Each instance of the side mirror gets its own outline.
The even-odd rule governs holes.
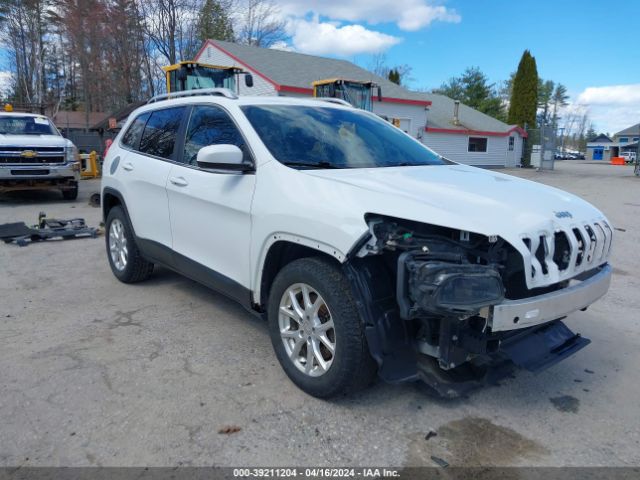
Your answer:
[[[245,73],[245,85],[250,88],[253,87],[254,84],[252,75],[247,73],[246,75]]]
[[[199,168],[210,170],[249,171],[253,169],[251,165],[243,163],[243,153],[237,146],[229,144],[223,144],[219,145],[212,145],[201,148],[197,154],[197,163]]]

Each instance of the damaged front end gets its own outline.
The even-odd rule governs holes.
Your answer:
[[[496,308],[521,306],[531,299],[557,298],[564,289],[570,290],[569,281],[531,290],[527,288],[522,255],[499,236],[487,236],[399,219],[371,215],[366,218],[370,228],[369,233],[351,254],[345,269],[356,291],[372,355],[379,362],[381,378],[392,382],[421,379],[441,396],[452,397],[506,374],[513,364],[534,371],[543,370],[587,345],[589,341],[570,331],[560,320],[568,311],[536,323],[519,325],[519,318],[508,328],[493,329],[493,313]],[[573,296],[576,309],[586,307],[592,298],[577,298]],[[609,285],[598,282],[598,292],[590,291],[590,296],[604,293]],[[535,310],[525,308],[523,316]]]

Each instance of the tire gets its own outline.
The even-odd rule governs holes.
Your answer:
[[[105,228],[105,238],[107,257],[113,274],[123,283],[134,283],[146,280],[153,273],[154,264],[144,259],[141,254],[136,244],[132,229],[128,218],[121,206],[115,206],[108,212]],[[127,251],[124,258],[119,254],[123,245]],[[112,246],[114,246],[114,255],[112,255]]]
[[[321,258],[303,258],[288,264],[277,274],[270,291],[268,303],[268,319],[270,336],[277,358],[288,377],[303,391],[318,398],[328,398],[355,392],[368,386],[374,379],[377,366],[370,354],[365,335],[363,323],[356,308],[349,283],[338,267]],[[314,306],[303,313],[302,317],[295,312],[290,293],[297,299],[297,306],[304,305],[305,285],[308,299]],[[315,356],[309,365],[308,347],[323,358]],[[334,347],[333,353],[326,346],[332,343]],[[286,341],[282,335],[281,330],[287,334]],[[281,306],[289,313],[281,313]],[[293,318],[302,318],[302,323]],[[313,314],[313,308],[317,308],[317,313]]]
[[[67,200],[76,200],[78,196],[78,192],[79,188],[77,183],[76,183],[71,190],[62,190],[62,194],[64,199]]]

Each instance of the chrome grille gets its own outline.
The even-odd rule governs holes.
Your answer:
[[[577,274],[594,268],[606,262],[610,252],[613,232],[609,224],[604,220],[599,220],[594,222],[574,225],[568,230],[559,229],[554,232],[541,232],[537,235],[524,236],[522,240],[530,254],[528,259],[525,263],[525,269],[527,276],[527,283],[530,288],[551,284],[572,278]]]
[[[40,146],[36,147],[20,146],[0,146],[0,165],[5,164],[23,165],[28,164],[39,165],[51,163],[64,163],[66,159],[64,147],[44,147]]]

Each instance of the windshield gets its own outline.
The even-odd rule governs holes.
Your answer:
[[[194,67],[183,67],[186,74],[183,81],[181,80],[177,70],[171,71],[170,76],[171,90],[176,91],[200,89],[213,88],[227,88],[233,91],[236,89],[235,74],[232,70],[207,67],[199,66]]]
[[[4,116],[0,116],[0,134],[9,135],[57,135],[58,133],[47,118],[43,116]]]
[[[387,122],[372,115],[353,109],[292,105],[242,106],[243,111],[263,142],[275,158],[283,164],[303,168],[367,168],[424,165],[442,165],[451,163]]]

